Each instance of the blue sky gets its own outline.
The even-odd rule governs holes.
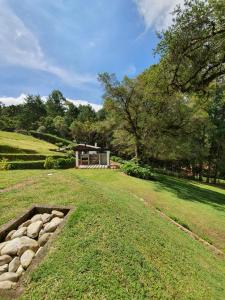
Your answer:
[[[102,90],[97,80],[97,74],[105,71],[116,74],[120,79],[125,75],[135,76],[149,66],[158,60],[153,55],[153,49],[157,43],[156,30],[161,30],[170,24],[171,20],[170,12],[180,0],[175,0],[70,0],[0,0],[0,99],[3,103],[19,103],[23,98],[25,94],[39,94],[46,97],[53,89],[60,89],[68,99],[79,99],[98,104],[102,102]]]

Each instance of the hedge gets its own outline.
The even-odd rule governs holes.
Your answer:
[[[68,145],[73,144],[73,142],[63,138],[58,137],[54,135],[46,133],[43,133],[31,130],[31,131],[28,132],[34,137],[48,142],[54,144],[62,143],[64,145]]]
[[[62,158],[54,159],[51,157],[47,157],[44,163],[44,168],[49,169],[64,169],[71,168],[75,167],[75,159],[74,157],[68,158]]]
[[[47,155],[35,154],[17,153],[0,153],[0,160],[3,159],[7,159],[9,161],[35,161],[44,160],[48,157],[52,156],[54,160],[55,159],[63,157],[63,155]]]
[[[7,165],[7,170],[11,170],[28,169],[44,169],[44,162],[43,160],[41,161],[23,161],[25,162],[18,161],[8,162]]]
[[[143,167],[133,162],[129,161],[129,162],[124,163],[121,168],[121,170],[126,174],[135,177],[143,179],[154,180],[156,180],[156,178],[155,176],[149,167]]]

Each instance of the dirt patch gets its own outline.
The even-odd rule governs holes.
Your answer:
[[[34,183],[34,181],[32,180],[29,180],[22,182],[8,187],[3,189],[0,189],[0,193],[3,193],[8,192],[12,190],[22,189],[24,187],[28,185],[30,185]]]

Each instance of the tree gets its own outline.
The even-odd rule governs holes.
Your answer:
[[[77,118],[79,111],[79,109],[70,101],[66,101],[65,105],[66,107],[65,116],[65,120],[68,126],[70,126],[71,123]]]
[[[53,90],[51,94],[49,95],[47,100],[46,103],[46,108],[48,116],[53,117],[53,118],[57,116],[63,116],[65,111],[65,103],[66,99],[63,95],[59,90]]]
[[[57,134],[63,137],[66,137],[68,133],[68,127],[64,117],[58,116],[56,117],[55,117],[53,121],[55,129],[56,129]]]
[[[203,90],[214,80],[225,74],[225,22],[224,18],[225,12],[225,2],[218,0],[205,1],[197,0],[186,0],[182,9],[179,5],[174,11],[174,23],[166,31],[162,32],[160,36],[161,40],[157,47],[156,51],[161,57],[161,61],[162,67],[167,74],[169,87],[182,92],[198,91]]]
[[[95,121],[96,118],[96,114],[93,108],[89,105],[78,105],[80,106],[78,108],[79,112],[77,117],[78,121],[83,122],[89,121],[91,122]]]

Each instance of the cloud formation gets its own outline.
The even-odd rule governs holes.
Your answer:
[[[21,94],[20,96],[16,97],[0,97],[0,102],[7,106],[12,105],[16,105],[24,103],[24,99],[25,99],[27,95],[25,94]],[[93,103],[86,100],[71,99],[67,98],[67,100],[73,102],[75,106],[84,105],[91,105],[92,108],[96,111],[100,110],[102,107],[102,105]],[[43,101],[46,101],[47,97],[45,96],[43,96],[41,97]]]
[[[86,83],[95,83],[97,78],[88,74],[80,74],[68,71],[58,66],[51,64],[45,56],[39,42],[37,38],[18,16],[14,12],[10,7],[5,0],[0,0],[0,7],[1,5],[0,14],[0,65],[12,65],[17,66],[44,71],[54,75],[61,79],[65,83],[72,86],[81,86]]]
[[[171,24],[172,20],[172,18],[171,13],[178,4],[183,4],[183,0],[134,0],[137,6],[138,11],[140,15],[143,19],[145,24],[145,29],[147,30],[151,28],[153,28],[157,30],[161,30],[166,28]]]

